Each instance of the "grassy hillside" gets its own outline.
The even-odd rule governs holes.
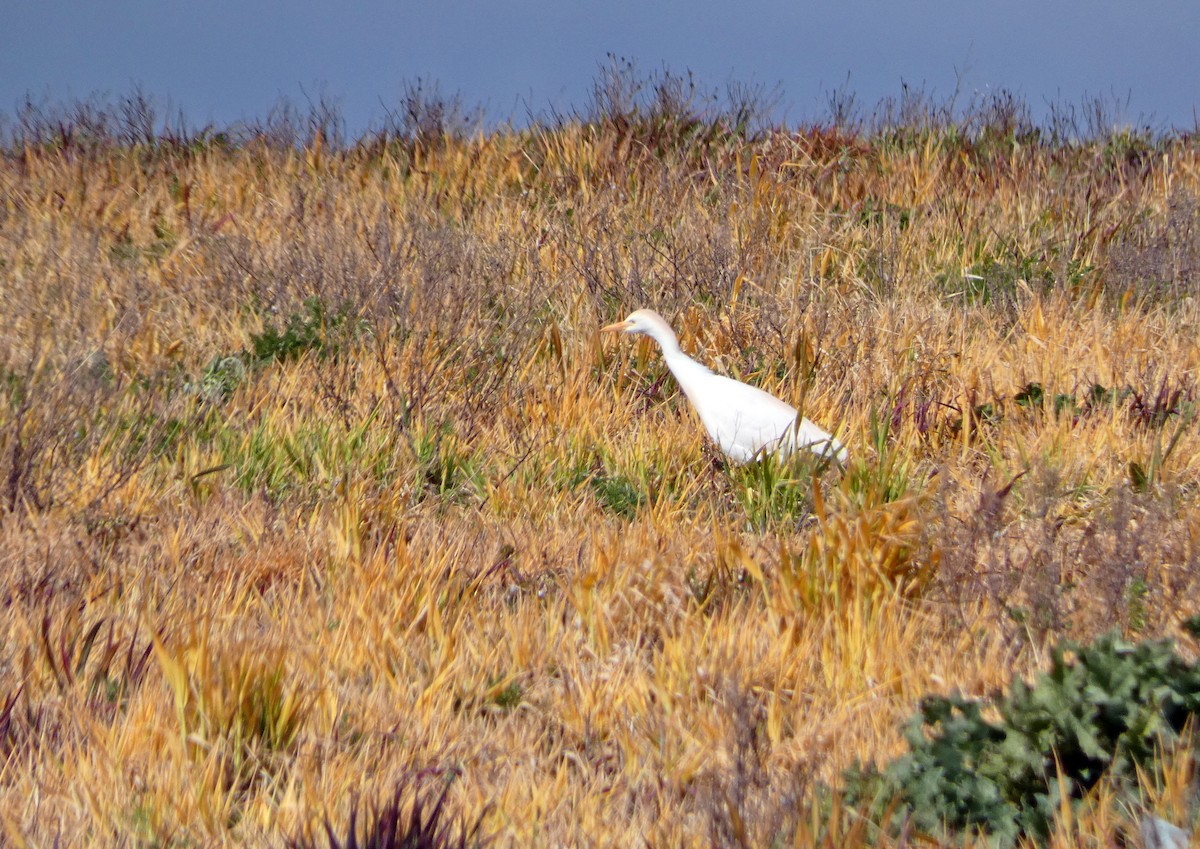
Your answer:
[[[1073,144],[987,115],[971,124],[751,132],[732,114],[697,115],[668,102],[519,130],[461,133],[428,108],[398,131],[347,144],[261,133],[118,137],[69,117],[15,139],[0,162],[0,826],[12,845],[274,845],[332,824],[344,834],[351,806],[446,793],[446,813],[504,846],[856,846],[871,832],[825,791],[855,761],[881,763],[905,750],[900,727],[926,693],[988,694],[1046,667],[1051,643],[1118,629],[1131,638],[1169,636],[1200,607],[1200,431],[1196,425],[1200,327],[1200,149],[1193,138],[1109,134]],[[848,470],[726,469],[650,344],[599,336],[598,328],[643,305],[659,309],[702,362],[789,399],[848,445]],[[1080,847],[1118,832],[1131,813],[1103,793],[1055,842]],[[1146,796],[1166,816],[1187,777]]]

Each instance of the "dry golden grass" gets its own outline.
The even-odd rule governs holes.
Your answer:
[[[1041,667],[1049,641],[1120,627],[1135,637],[1168,634],[1196,607],[1200,505],[1196,383],[1200,359],[1200,149],[1188,138],[1122,147],[1120,137],[1073,146],[935,132],[853,137],[822,130],[753,138],[614,121],[332,149],[324,145],[25,145],[0,159],[0,709],[0,825],[9,845],[264,845],[345,817],[353,797],[384,799],[397,781],[451,786],[448,805],[503,846],[863,845],[866,826],[815,791],[855,760],[882,761],[902,751],[899,726],[926,692],[990,693]],[[642,305],[662,310],[701,359],[801,404],[806,415],[838,432],[854,457],[847,474],[792,481],[722,467],[651,347],[600,339],[597,328]],[[1124,828],[1130,814],[1104,795],[1065,825],[1054,846],[1090,846]],[[311,335],[288,356],[250,353],[292,318]],[[1188,779],[1181,766],[1148,804],[1171,814]]]

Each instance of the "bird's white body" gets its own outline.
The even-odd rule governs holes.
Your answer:
[[[792,406],[760,389],[714,373],[685,354],[680,347],[676,335],[662,317],[650,310],[637,310],[623,322],[607,326],[604,330],[647,335],[658,343],[667,366],[696,411],[710,436],[724,454],[739,464],[750,462],[772,454],[786,456],[798,449],[807,449],[820,456],[833,458],[844,464],[847,458],[846,449],[828,432],[806,418],[802,418]]]

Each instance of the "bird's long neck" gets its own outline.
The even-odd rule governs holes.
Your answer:
[[[684,353],[679,344],[677,336],[668,326],[654,328],[649,334],[659,344],[665,363],[687,396],[695,403],[696,378],[711,373],[707,368]]]
[[[665,358],[669,359],[674,355],[682,355],[683,353],[680,347],[677,336],[672,329],[664,324],[663,326],[653,327],[647,331],[648,335],[657,342]]]

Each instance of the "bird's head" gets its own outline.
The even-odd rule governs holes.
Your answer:
[[[614,323],[601,328],[601,332],[619,332],[627,334],[640,334],[658,338],[662,330],[671,331],[663,318],[650,309],[640,309],[630,314],[624,321]]]

